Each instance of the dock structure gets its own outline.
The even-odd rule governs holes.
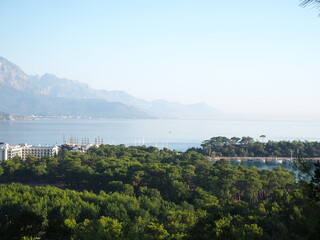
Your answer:
[[[212,157],[211,159],[215,161],[217,161],[221,159],[226,159],[232,161],[240,160],[241,161],[245,161],[252,160],[254,161],[265,160],[265,162],[271,162],[276,160],[284,162],[289,161],[293,161],[294,159],[295,158],[287,157]],[[320,157],[315,157],[317,158],[303,158],[307,160],[317,162],[315,161],[320,161]]]

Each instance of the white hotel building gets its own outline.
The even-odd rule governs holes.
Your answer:
[[[0,142],[0,161],[1,161],[13,158],[14,156],[18,156],[22,158],[22,160],[26,160],[27,155],[32,155],[40,158],[43,157],[47,156],[52,157],[58,154],[59,148],[58,146],[34,146],[25,144],[13,145],[6,144],[2,142]]]

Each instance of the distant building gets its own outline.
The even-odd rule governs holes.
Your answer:
[[[57,146],[35,146],[24,144],[15,145],[7,144],[0,142],[0,161],[1,161],[13,158],[13,157],[18,156],[22,158],[22,160],[26,160],[27,155],[32,155],[40,158],[48,156],[51,157],[55,156],[59,151],[59,147]]]
[[[75,144],[69,144],[67,143],[60,146],[60,148],[61,150],[66,149],[71,152],[78,152],[87,153],[87,151],[88,151],[90,147],[94,146],[98,146],[97,145],[89,144],[83,144],[79,145]]]

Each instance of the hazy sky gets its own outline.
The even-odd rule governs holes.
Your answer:
[[[316,9],[299,7],[299,1],[285,0],[254,1],[177,0],[106,0],[102,1],[48,0],[9,1],[0,1],[0,55],[17,64],[28,74],[36,74],[53,73],[59,77],[65,77],[87,83],[95,89],[124,90],[137,97],[151,100],[160,98],[185,103],[205,102],[224,112],[228,112],[292,116],[289,114],[320,117],[319,103],[320,99],[319,63],[320,53],[320,18]]]

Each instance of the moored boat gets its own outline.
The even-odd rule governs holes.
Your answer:
[[[284,162],[286,164],[292,164],[293,162],[293,160],[291,159],[285,159]]]
[[[275,159],[272,160],[273,163],[277,164],[281,164],[284,162],[280,159],[275,158]]]
[[[265,163],[265,159],[260,158],[262,159],[256,159],[255,161],[259,163]]]
[[[237,158],[234,158],[230,160],[233,162],[241,163],[241,159]]]

